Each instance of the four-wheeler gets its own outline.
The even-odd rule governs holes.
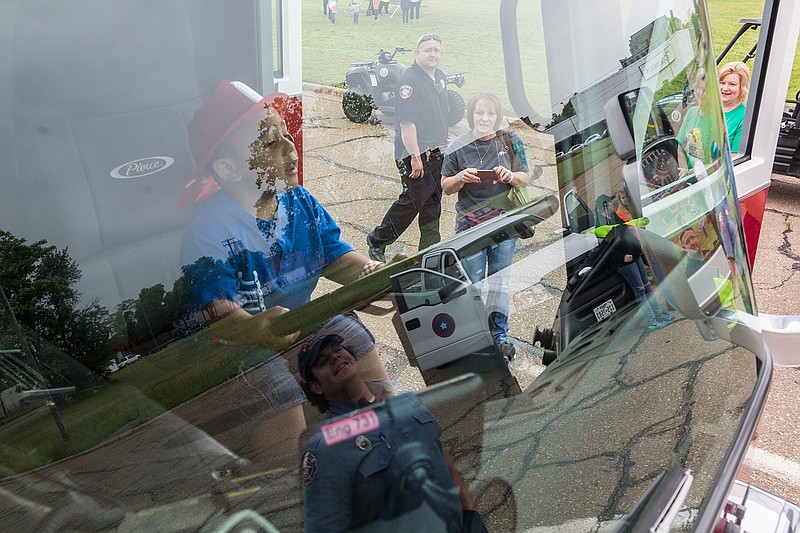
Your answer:
[[[345,80],[348,90],[343,97],[342,104],[344,113],[352,122],[363,123],[369,119],[374,109],[380,110],[383,114],[393,115],[395,111],[395,100],[397,83],[402,72],[408,67],[394,59],[397,53],[411,50],[396,46],[393,52],[380,49],[377,60],[352,63],[351,68],[347,71]],[[464,118],[466,107],[463,97],[453,89],[447,88],[448,104],[449,102],[448,126],[453,126]],[[464,86],[466,71],[444,73],[447,86],[454,85],[459,88]]]

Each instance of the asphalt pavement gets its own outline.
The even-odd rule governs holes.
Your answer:
[[[303,520],[296,469],[286,466],[299,464],[296,450],[249,465],[239,437],[239,421],[227,418],[225,431],[219,430],[220,410],[227,392],[218,388],[89,452],[2,483],[0,488],[30,502],[13,510],[0,508],[5,523],[21,531],[36,527],[30,513],[50,512],[64,504],[64,488],[80,488],[75,512],[120,504],[139,513],[127,517],[121,530],[139,530],[163,525],[163,519],[185,520],[185,529],[192,530],[209,519],[213,510],[255,509],[276,519],[284,531],[298,529]],[[307,86],[304,96],[304,173],[306,184],[341,225],[344,239],[366,254],[365,235],[376,225],[401,188],[392,157],[393,130],[390,118],[382,117],[383,124],[353,125],[342,115],[339,92]],[[766,313],[800,315],[800,291],[797,287],[800,257],[800,179],[775,176],[769,196],[753,278],[758,308]],[[800,428],[800,370],[776,369],[766,410],[740,476],[763,488],[795,502],[800,502]],[[541,352],[530,344],[532,310],[554,314],[560,298],[556,288],[565,285],[559,269],[550,274],[545,265],[538,265],[543,273],[537,291],[523,290],[531,285],[519,269],[511,279],[522,288],[511,296],[515,312],[511,326],[519,356],[510,369],[523,389],[542,371]],[[378,312],[361,315],[376,337],[383,362],[401,390],[418,390],[424,387],[419,372],[411,366],[389,320]],[[530,132],[523,135],[531,159],[541,165],[541,176],[533,186],[533,194],[557,194],[554,150],[545,137]],[[523,254],[543,249],[561,235],[558,215],[537,227],[536,237],[522,245]],[[413,226],[388,252],[415,252],[418,232]],[[454,223],[454,198],[444,200],[443,238],[451,236]],[[314,427],[319,416],[306,409],[309,427]],[[330,291],[334,286],[323,281],[316,294]],[[466,130],[465,123],[451,129],[451,136]],[[524,275],[535,273],[537,265],[527,264]],[[250,417],[242,425],[254,423]]]
[[[763,313],[800,316],[800,178],[773,175],[752,276],[758,310]],[[800,502],[800,409],[800,368],[775,368],[767,403],[740,477],[748,478],[753,484],[795,503]]]

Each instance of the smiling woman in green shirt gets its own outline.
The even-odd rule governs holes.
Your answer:
[[[719,80],[723,110],[725,114],[731,152],[735,153],[739,152],[739,145],[745,113],[745,104],[748,95],[751,77],[749,69],[745,63],[737,61],[728,63],[722,66],[719,71]]]

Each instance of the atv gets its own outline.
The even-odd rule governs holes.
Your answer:
[[[376,109],[387,115],[394,115],[395,108],[396,87],[401,74],[407,67],[395,60],[395,54],[411,51],[397,46],[392,53],[380,48],[377,61],[354,62],[346,74],[345,80],[348,90],[343,98],[342,105],[345,116],[350,120],[357,123],[364,123],[370,118],[372,111]],[[449,109],[448,116],[448,126],[452,126],[464,119],[466,107],[463,97],[453,89],[447,88]],[[462,88],[465,82],[465,71],[445,73],[446,84]]]

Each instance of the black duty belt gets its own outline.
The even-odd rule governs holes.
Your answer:
[[[439,160],[443,158],[444,154],[443,150],[439,148],[435,148],[433,149],[429,149],[421,153],[422,158],[427,161],[434,160],[434,161]]]
[[[429,149],[421,153],[421,158],[424,163],[429,163],[432,161],[439,161],[443,159],[444,155],[444,150],[440,148],[436,148],[432,149]],[[411,155],[407,155],[403,160],[403,162],[408,169],[411,170]]]

